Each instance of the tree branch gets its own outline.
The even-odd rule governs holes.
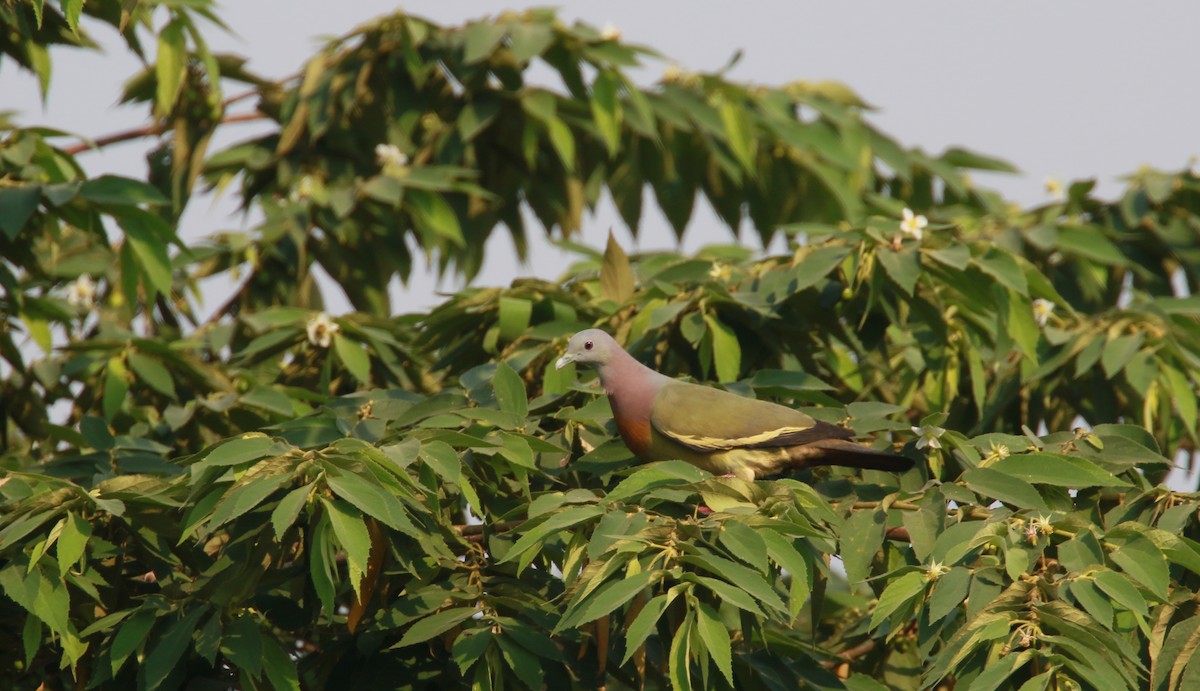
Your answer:
[[[166,124],[160,123],[153,124],[127,130],[103,136],[87,142],[82,142],[63,148],[64,153],[75,155],[85,152],[102,148],[114,144],[162,134],[169,129]],[[248,113],[234,114],[221,119],[218,124],[226,124],[259,120],[267,118],[265,114],[258,111]]]

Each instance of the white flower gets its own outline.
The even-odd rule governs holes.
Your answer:
[[[916,215],[910,208],[904,208],[902,214],[902,220],[900,224],[901,231],[917,240],[921,240],[923,236],[923,230],[928,224],[927,218],[923,215]]]
[[[308,321],[307,328],[307,337],[310,344],[323,348],[327,348],[331,345],[334,334],[340,332],[340,327],[327,313],[321,312]]]
[[[988,465],[1008,457],[1010,454],[1010,450],[1008,446],[1004,444],[997,444],[993,441],[991,444],[989,454],[984,458],[983,465]]]
[[[67,301],[70,306],[89,310],[94,306],[97,289],[97,285],[89,274],[81,274],[69,287],[67,293]]]
[[[724,282],[729,281],[732,275],[732,271],[730,266],[721,262],[714,262],[709,272],[709,276],[712,280]]]
[[[912,426],[911,428],[912,432],[920,437],[916,444],[916,449],[923,449],[926,447],[937,449],[941,449],[942,445],[938,438],[947,431],[943,428],[931,425],[921,426],[922,427]]]
[[[621,38],[621,31],[616,27],[610,23],[607,23],[603,28],[600,34],[601,39],[607,41],[619,41]]]
[[[679,81],[683,78],[684,74],[677,64],[672,63],[665,68],[662,79],[665,82],[675,82]]]
[[[1055,178],[1050,177],[1046,179],[1044,184],[1045,190],[1052,200],[1057,201],[1062,201],[1066,199],[1066,194],[1062,183]]]
[[[390,167],[403,167],[408,165],[410,158],[395,145],[382,143],[377,145],[374,150],[378,165],[385,168]]]
[[[927,569],[927,580],[931,581],[935,581],[943,575],[947,573],[951,570],[950,567],[933,559]]]
[[[1033,313],[1035,320],[1039,327],[1045,327],[1051,314],[1052,314],[1055,308],[1055,304],[1049,300],[1038,298],[1033,301],[1032,306]]]

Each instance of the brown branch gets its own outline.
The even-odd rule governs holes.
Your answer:
[[[836,654],[836,660],[828,660],[820,662],[821,666],[827,669],[841,668],[856,659],[865,655],[873,650],[877,647],[877,641],[874,639],[869,639],[861,643]],[[839,669],[839,672],[844,671],[848,674],[848,668],[843,670]],[[846,678],[839,673],[839,677]]]
[[[87,142],[82,142],[63,148],[64,152],[70,155],[75,155],[85,152],[102,148],[109,145],[162,134],[169,129],[165,123],[156,123],[103,136]],[[258,111],[254,112],[230,115],[221,119],[218,124],[227,124],[260,120],[269,117]]]

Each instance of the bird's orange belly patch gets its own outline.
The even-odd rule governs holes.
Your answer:
[[[649,420],[640,421],[636,422],[632,421],[618,420],[618,430],[626,446],[636,455],[644,458],[648,455],[651,444],[651,426]]]

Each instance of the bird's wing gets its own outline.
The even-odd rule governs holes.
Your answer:
[[[751,399],[709,387],[683,382],[674,382],[662,387],[655,397],[651,410],[650,422],[658,432],[692,450],[704,453],[743,448],[793,446],[825,439],[848,439],[854,435],[850,430],[817,420],[801,412],[773,403]]]

